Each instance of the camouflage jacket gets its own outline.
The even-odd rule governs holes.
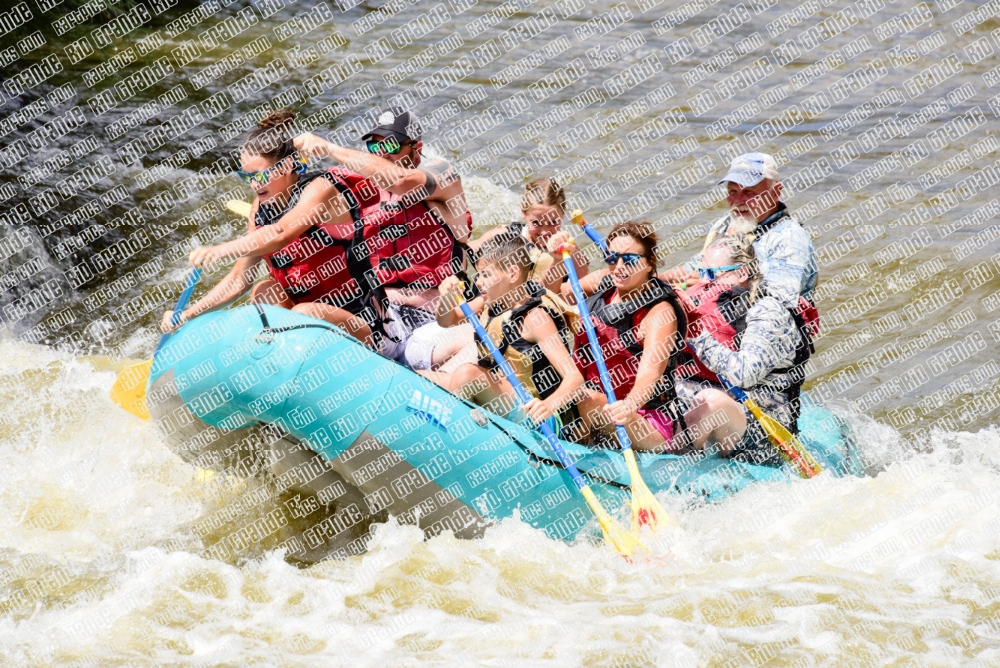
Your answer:
[[[815,248],[809,235],[791,213],[786,213],[778,222],[753,243],[754,249],[759,259],[765,285],[769,293],[776,296],[784,303],[793,308],[797,305],[799,294],[810,298],[817,284],[818,268]],[[710,227],[709,235],[724,236],[730,223],[728,214]],[[701,252],[692,259],[691,268],[696,267],[701,260]]]

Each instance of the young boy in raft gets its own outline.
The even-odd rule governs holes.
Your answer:
[[[545,289],[528,279],[532,265],[525,240],[519,236],[507,233],[494,236],[481,245],[476,262],[476,283],[481,293],[469,305],[532,398],[522,409],[513,389],[498,367],[487,349],[480,342],[478,363],[464,363],[452,374],[421,372],[425,376],[451,392],[518,422],[525,416],[537,425],[556,416],[554,431],[559,434],[562,420],[568,419],[574,393],[583,386],[583,379],[569,354],[574,335],[567,315]],[[439,287],[440,295],[437,312],[438,323],[444,327],[453,327],[465,322],[464,314],[456,305],[456,298],[461,292],[459,279],[453,276],[445,279]]]

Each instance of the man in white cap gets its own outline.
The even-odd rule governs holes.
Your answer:
[[[748,153],[734,159],[727,174],[718,184],[726,184],[729,213],[710,227],[703,249],[708,247],[716,237],[743,233],[752,236],[764,279],[764,284],[769,293],[791,308],[797,308],[800,294],[810,300],[817,281],[817,261],[815,249],[810,237],[780,200],[782,189],[776,162],[772,156],[762,153]],[[691,261],[660,274],[667,282],[694,284],[701,282],[697,270],[702,257],[700,252]]]

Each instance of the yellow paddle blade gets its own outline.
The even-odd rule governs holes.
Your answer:
[[[118,405],[132,414],[144,420],[150,419],[146,404],[145,392],[153,361],[148,360],[127,367],[120,372],[110,392],[111,399]]]
[[[661,525],[665,525],[669,519],[666,512],[645,483],[640,474],[633,450],[629,448],[623,453],[630,476],[632,491],[631,510],[632,528],[633,534],[638,534],[642,525],[647,525],[656,533]]]
[[[604,536],[605,543],[612,545],[620,555],[628,559],[633,556],[637,548],[642,548],[648,552],[648,549],[641,541],[618,525],[605,510],[588,485],[580,490],[598,521]]]
[[[802,478],[810,478],[820,474],[822,468],[800,442],[797,438],[775,419],[765,414],[753,400],[748,398],[745,404],[761,425],[772,444],[778,451],[797,471]]]
[[[227,208],[232,212],[244,218],[249,217],[251,207],[251,203],[237,200],[229,200],[227,203]]]

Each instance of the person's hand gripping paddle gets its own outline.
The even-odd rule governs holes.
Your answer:
[[[616,523],[604,508],[569,457],[558,438],[545,421],[538,426],[563,466],[567,470],[592,511],[596,517],[603,532],[605,542],[613,546],[623,557],[630,558],[638,547],[645,547],[638,539],[631,535]],[[518,379],[509,363],[499,351],[462,295],[460,290],[455,296],[461,311],[504,374],[522,405],[530,401],[531,397]]]
[[[163,333],[154,351],[152,359],[127,367],[120,372],[110,392],[111,399],[118,405],[130,413],[144,420],[150,419],[145,399],[146,386],[148,381],[155,356],[171,333]],[[183,290],[172,315],[171,322],[175,327],[179,322],[183,311],[200,277],[202,269],[194,267],[189,275]]]
[[[778,452],[796,471],[802,478],[810,478],[820,474],[822,468],[794,435],[776,420],[770,416],[766,415],[758,405],[741,389],[731,384],[722,375],[716,374],[722,385],[739,401],[747,408],[759,423],[766,433],[772,445]]]
[[[629,437],[624,426],[616,424],[616,431],[629,472],[632,490],[631,511],[633,532],[638,533],[641,525],[648,525],[655,531],[668,520],[667,514],[641,477]],[[583,323],[609,405],[617,401],[612,383],[594,327],[571,255],[573,242],[560,247],[567,273],[580,313],[580,318]]]

